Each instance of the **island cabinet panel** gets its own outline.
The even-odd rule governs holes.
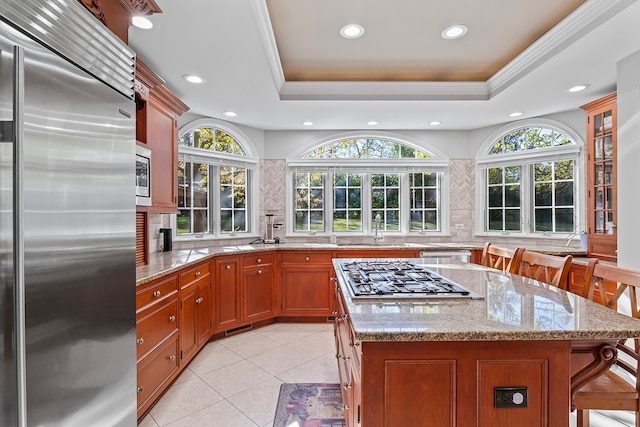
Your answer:
[[[168,385],[178,375],[179,363],[179,354],[178,304],[179,293],[178,276],[173,274],[136,287],[136,328],[137,378],[137,405],[139,418],[147,411]]]
[[[362,348],[360,415],[360,425],[370,427],[403,427],[407,425],[452,426],[468,425],[482,427],[507,426],[568,427],[567,407],[570,397],[569,380],[571,343],[567,341],[465,342],[424,341],[420,342],[374,342],[366,341],[361,343]],[[527,407],[496,408],[494,394],[496,387],[527,387]]]
[[[333,280],[335,274],[331,263],[332,253],[323,251],[282,251],[281,256],[281,316],[303,316],[318,317],[331,316],[333,309],[333,291],[334,287]]]
[[[224,257],[215,258],[214,263],[215,278],[214,283],[214,320],[215,318],[214,328],[216,332],[223,332],[238,327],[242,325],[242,320],[241,267],[240,256],[222,256]]]
[[[243,304],[243,321],[249,323],[265,320],[275,316],[276,299],[275,284],[274,253],[262,254],[243,256],[243,283],[242,290],[244,303]]]
[[[188,363],[206,343],[212,335],[213,329],[212,313],[213,309],[211,276],[210,271],[210,262],[205,262],[181,271],[179,278],[181,288],[180,293],[180,353],[183,363]]]

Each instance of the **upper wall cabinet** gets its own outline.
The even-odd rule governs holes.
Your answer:
[[[174,213],[178,212],[177,205],[178,133],[177,122],[179,117],[189,109],[182,101],[170,92],[163,84],[163,80],[142,62],[138,59],[136,71],[136,137],[138,144],[145,147],[151,151],[151,197],[152,205],[148,207],[139,206],[138,210],[163,213]]]

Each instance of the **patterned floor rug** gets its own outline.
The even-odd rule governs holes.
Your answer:
[[[281,385],[273,427],[344,427],[343,411],[340,406],[342,402],[339,384],[306,383],[286,384]]]

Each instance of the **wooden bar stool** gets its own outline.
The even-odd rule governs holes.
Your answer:
[[[568,277],[573,257],[570,255],[563,257],[555,256],[532,251],[524,250],[520,258],[520,262],[515,272],[517,274],[537,280],[562,289],[567,290]]]
[[[617,342],[618,355],[612,367],[601,375],[592,379],[572,393],[572,405],[577,411],[577,427],[589,427],[589,409],[610,410],[623,410],[635,412],[635,426],[640,427],[640,384],[638,380],[638,365],[640,358],[640,338],[630,338]],[[640,286],[640,272],[630,270],[610,265],[600,264],[596,258],[589,261],[585,278],[583,297],[591,299],[598,287],[600,297],[606,306],[614,310],[616,306],[627,309],[631,316],[635,318],[640,318],[637,294],[637,290]],[[607,298],[605,291],[605,281],[617,282],[618,286],[612,298]]]
[[[520,265],[520,257],[525,248],[508,249],[494,245],[489,242],[487,242],[484,247],[481,260],[481,265],[501,270],[505,272],[514,273],[516,268]]]

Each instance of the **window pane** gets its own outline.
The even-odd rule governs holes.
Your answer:
[[[191,232],[191,210],[180,210],[177,216],[176,224],[177,228],[177,234],[183,234]]]
[[[437,190],[433,189],[425,189],[424,192],[424,207],[427,208],[436,208],[438,204],[437,194],[438,194]]]
[[[574,208],[557,208],[556,211],[556,232],[572,232],[575,230],[574,219]]]
[[[384,174],[373,174],[372,177],[372,186],[375,187],[383,187],[385,184]]]
[[[399,206],[399,190],[396,188],[386,189],[386,204],[387,208],[398,208]]]
[[[505,167],[505,178],[504,182],[507,183],[520,183],[521,177],[521,167],[519,166],[514,166],[512,167]]]
[[[374,210],[379,209],[384,209],[385,205],[385,194],[383,189],[375,189],[373,190],[372,191],[372,207]]]
[[[220,225],[221,231],[226,232],[231,232],[232,230],[233,223],[232,218],[232,211],[230,210],[224,210],[220,212]]]
[[[309,185],[313,187],[321,187],[323,184],[323,175],[320,173],[311,173],[307,175],[309,175],[308,182],[309,180]]]
[[[309,190],[305,188],[301,189],[297,189],[296,192],[296,210],[305,210],[309,208]]]
[[[511,231],[520,231],[520,209],[505,209],[505,229]]]
[[[324,205],[323,194],[324,196],[324,190],[322,189],[312,189],[310,196],[309,203],[310,208],[315,209],[322,209]]]
[[[324,216],[322,211],[311,211],[310,214],[310,230],[313,231],[323,231],[324,229],[324,225],[323,220]]]
[[[438,176],[436,173],[425,173],[423,177],[424,186],[427,187],[435,187],[439,184],[437,180]]]
[[[342,173],[339,173],[334,175],[334,185],[337,186],[345,186],[346,184],[346,174]]]
[[[298,172],[294,174],[295,187],[308,187],[309,185],[309,175],[310,174]]]
[[[410,214],[410,229],[413,231],[419,231],[423,229],[423,211],[419,210],[418,211],[414,210],[412,210]]]
[[[309,212],[307,211],[297,211],[295,215],[295,227],[296,231],[308,231],[309,229]]]
[[[534,178],[536,182],[545,181],[552,181],[552,167],[550,162],[546,162],[544,163],[536,163],[534,167]]]
[[[505,186],[505,207],[520,207],[520,199],[521,195],[520,190],[520,186],[518,185]]]
[[[323,211],[324,201],[323,174],[319,173],[309,173],[299,172],[295,174],[296,191],[294,192],[296,198],[295,203],[295,231],[320,231],[324,230]]]
[[[503,206],[503,186],[493,186],[488,188],[489,194],[489,207],[499,207]]]
[[[410,175],[410,181],[412,186],[415,187],[422,187],[422,180],[423,174],[419,173],[413,173],[411,174]]]
[[[565,160],[561,161],[555,162],[555,177],[554,175],[555,180],[573,180],[574,176],[574,160]]]
[[[425,211],[425,216],[424,229],[427,230],[437,230],[438,228],[438,217],[437,219],[438,212],[434,210],[427,210],[429,211]]]
[[[489,226],[489,230],[504,230],[503,225],[503,214],[502,209],[490,209],[488,213]]]
[[[385,225],[385,229],[388,230],[399,230],[399,211],[397,210],[389,210],[386,212]]]
[[[193,233],[204,233],[209,231],[208,226],[208,210],[197,209],[199,210],[194,210],[193,215]]]
[[[231,208],[233,205],[233,198],[232,187],[230,186],[221,186],[220,189],[220,202],[221,208]]]
[[[488,184],[490,185],[499,184],[503,184],[502,168],[490,168],[487,173],[488,175]]]
[[[334,207],[337,209],[345,209],[347,205],[347,200],[346,196],[347,190],[344,188],[336,188],[334,191],[335,196]]]
[[[552,200],[551,183],[540,183],[535,185],[535,206],[552,206]]]
[[[569,181],[570,182],[560,182],[556,185],[555,202],[555,206],[573,206],[573,182]]]
[[[356,208],[360,208],[361,206],[361,190],[358,188],[350,188],[348,191],[348,198],[349,208],[351,209]]]
[[[552,209],[550,208],[548,209],[535,209],[535,231],[541,231],[539,232],[548,231],[553,231],[552,216]]]

